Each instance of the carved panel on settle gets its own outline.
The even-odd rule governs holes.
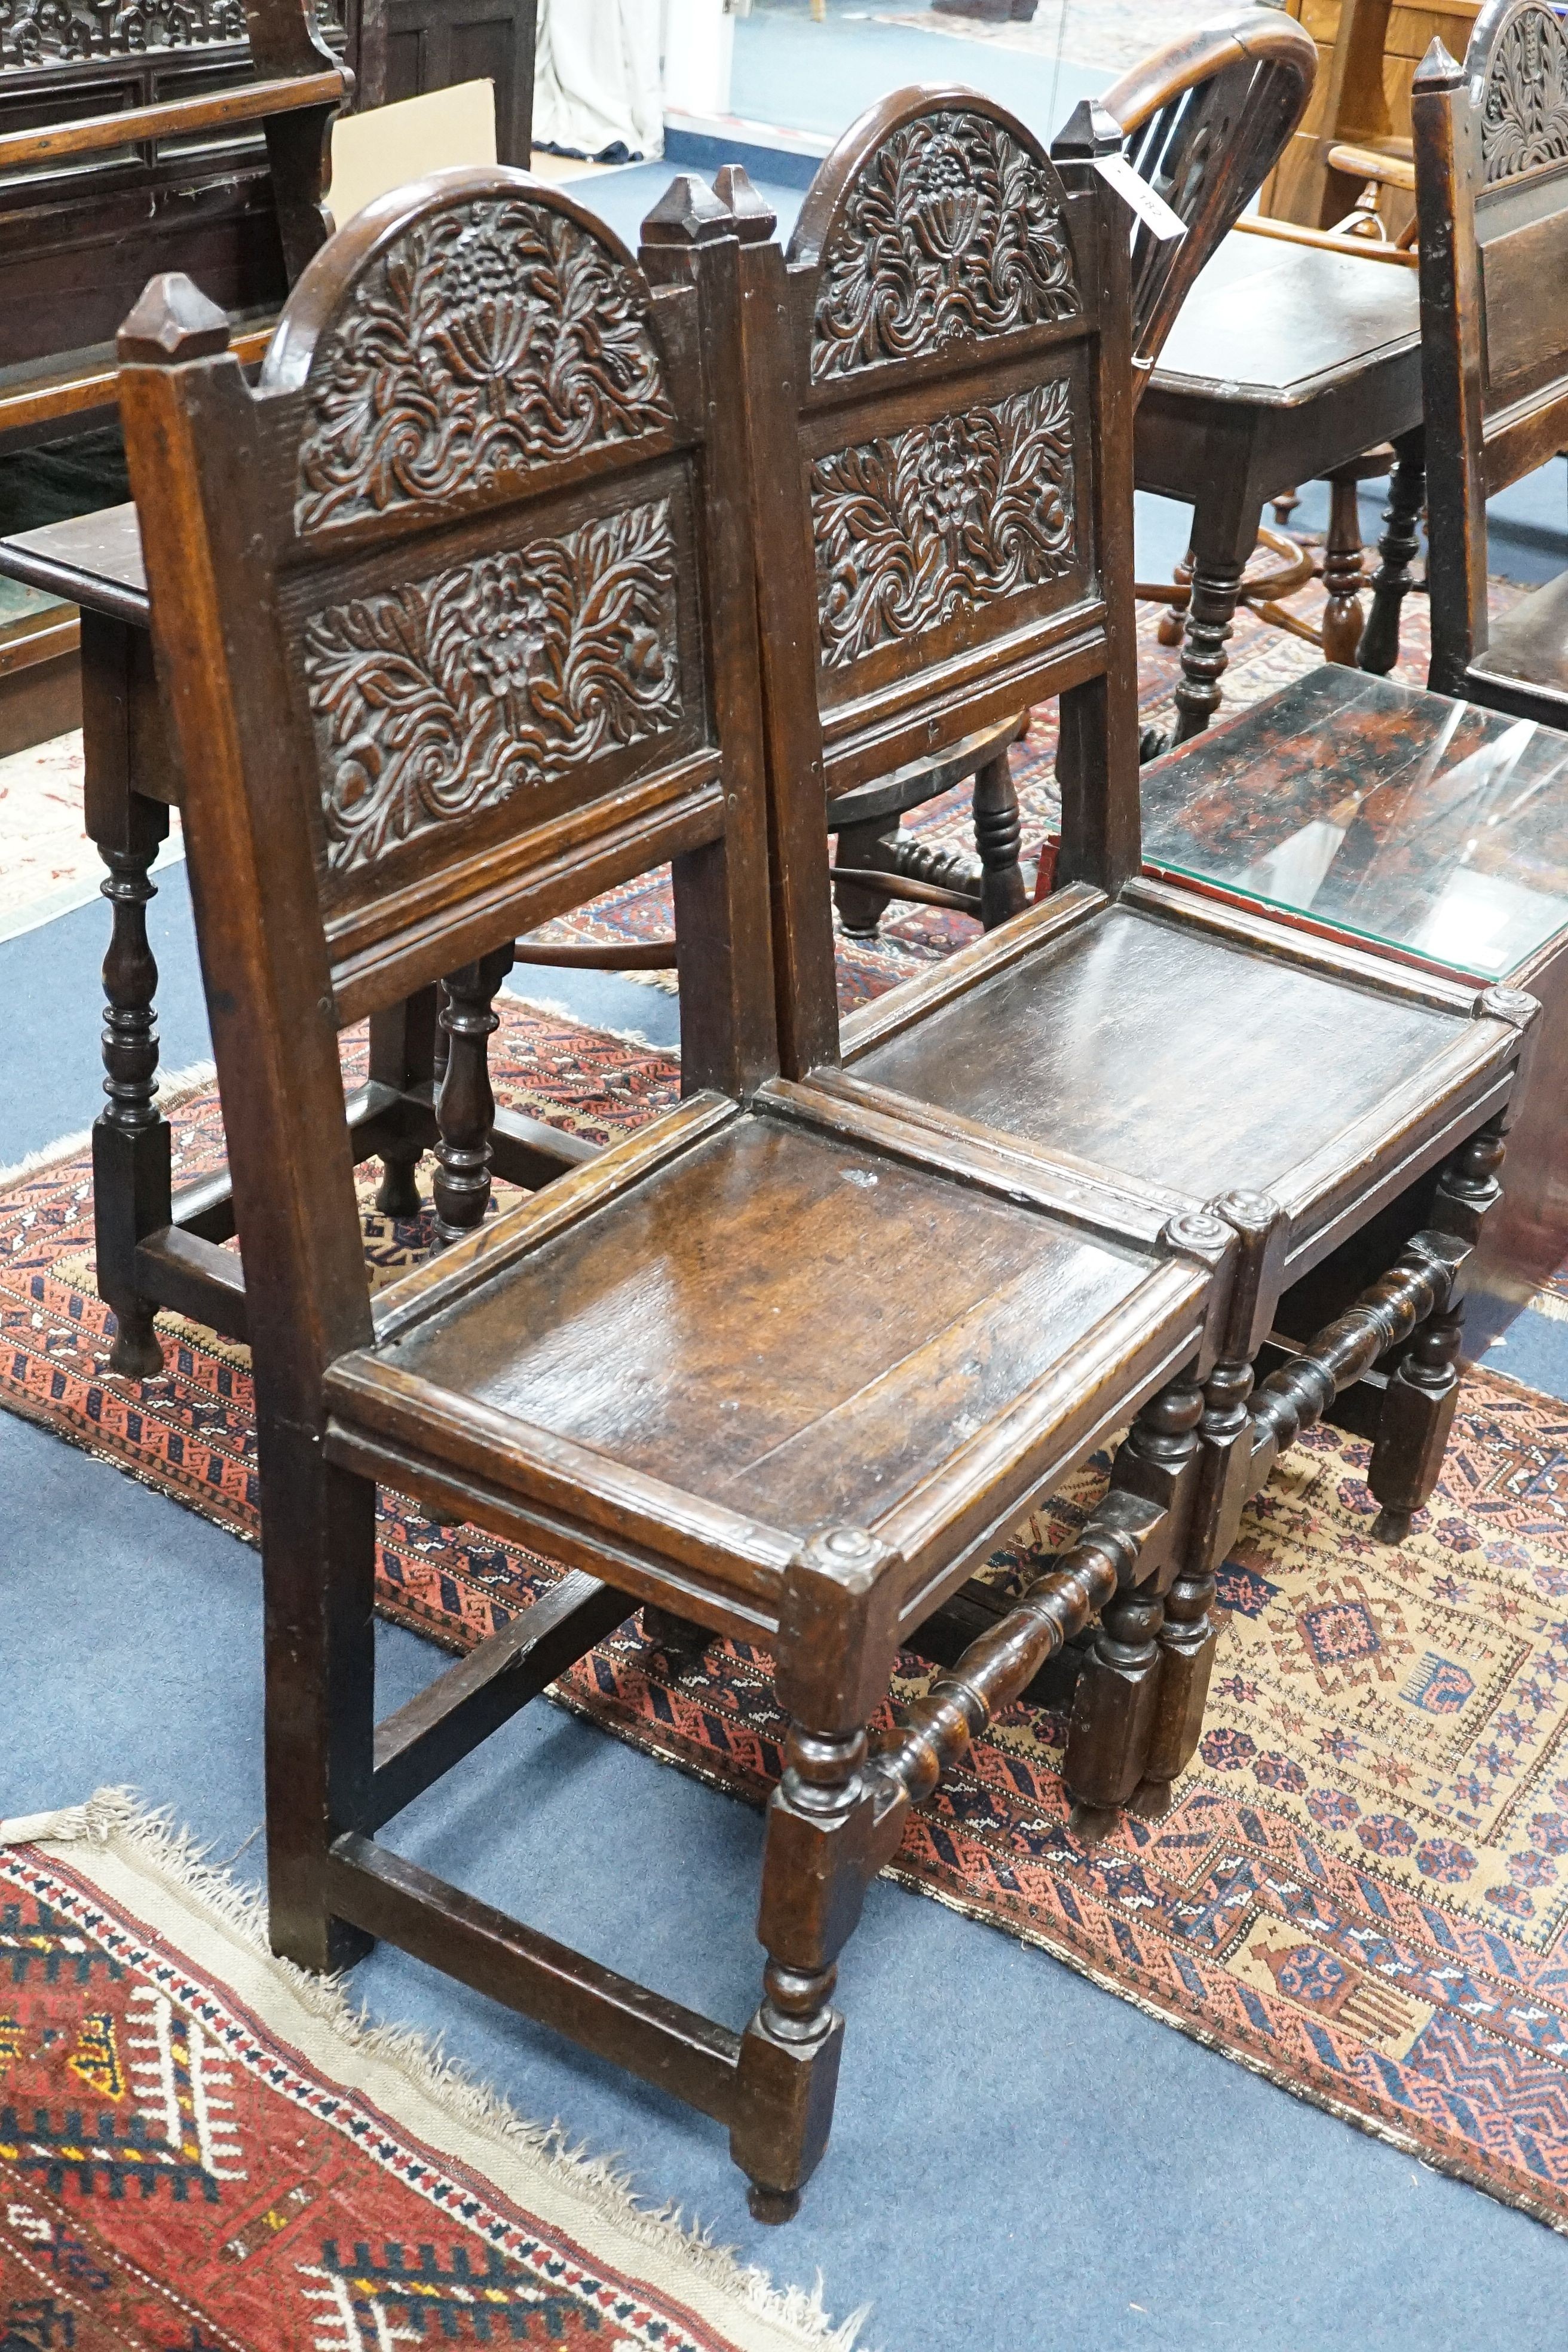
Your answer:
[[[811,371],[814,381],[830,380],[878,363],[936,351],[958,339],[990,337],[1075,316],[1081,307],[1057,175],[987,116],[954,110],[920,117],[889,136],[846,192],[824,247],[814,323]]]
[[[1568,160],[1568,32],[1557,16],[1539,0],[1531,3],[1504,25],[1494,45],[1488,68],[1481,127],[1484,175],[1488,186],[1516,179]]]
[[[1060,379],[1042,383],[994,404],[978,405],[821,457],[811,467],[810,488],[816,559],[821,658],[826,667],[847,665],[881,644],[939,626],[958,613],[1048,583],[1071,570],[1075,541],[1070,385]]]
[[[668,431],[675,419],[631,274],[584,227],[544,205],[500,196],[457,205],[421,223],[367,269],[312,361],[309,376],[310,422],[301,446],[295,520],[300,530],[489,490],[531,466],[556,462],[593,446]]]
[[[321,761],[328,869],[340,876],[365,869],[392,849],[674,726],[679,717],[676,552],[668,499],[627,508],[510,553],[484,556],[414,584],[327,607],[306,625],[306,664]]]
[[[0,70],[37,67],[52,61],[132,56],[165,48],[184,49],[245,42],[247,27],[243,0],[0,0]],[[318,12],[324,27],[341,28],[343,16],[336,0],[318,0]]]

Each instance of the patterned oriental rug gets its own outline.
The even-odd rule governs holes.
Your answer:
[[[635,2205],[609,2167],[583,2159],[423,2051],[416,2036],[363,2028],[339,1992],[271,1958],[258,1905],[112,1791],[70,1814],[43,1817],[47,1843],[4,1843],[32,1825],[0,1823],[0,1941],[10,1965],[0,1998],[0,2344],[6,2352],[121,2352],[129,2345],[224,2352],[379,2352],[395,2345],[548,2344],[580,2352],[849,2352],[858,2322],[833,2328],[814,2296],[772,2291],[763,2274]]]
[[[1226,1627],[1203,1748],[1163,1821],[1130,1819],[1091,1849],[1074,1837],[1058,1771],[1065,1725],[1046,1711],[1015,1706],[910,1828],[893,1871],[901,1883],[1018,1937],[1272,2080],[1568,2231],[1568,1407],[1496,1380],[1467,1384],[1441,1489],[1399,1552],[1373,1544],[1363,1445],[1325,1430],[1294,1450],[1250,1515],[1220,1588]],[[36,1168],[0,1198],[0,1401],[254,1541],[258,1524],[251,1397],[245,1349],[166,1318],[167,1371],[144,1384],[105,1376],[108,1317],[92,1289],[89,1161],[82,1151]],[[629,1743],[759,1803],[781,1761],[767,1657],[728,1644],[677,1681],[658,1672],[635,1616],[556,1688],[560,1701]],[[384,1493],[378,1597],[384,1613],[459,1652],[498,1626],[560,1572],[471,1528],[440,1527]],[[497,1094],[515,1106],[607,1141],[675,1097],[669,1060],[501,999],[506,1017],[492,1046]],[[222,1152],[216,1097],[208,1088],[174,1115],[180,1174],[195,1177]],[[1069,1543],[1105,1472],[1084,1472],[1020,1538],[1036,1551]],[[372,1273],[385,1279],[425,1244],[421,1226],[365,1213]],[[896,1697],[916,1695],[927,1670],[906,1659]],[[991,1574],[1016,1580],[1029,1554],[999,1554]]]

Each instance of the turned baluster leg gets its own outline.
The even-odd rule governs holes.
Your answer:
[[[766,1953],[763,2000],[742,2038],[731,2154],[750,2179],[749,2208],[758,2221],[782,2223],[796,2211],[802,2188],[824,2153],[831,2125],[843,2034],[843,2020],[831,2005],[838,1957],[858,1921],[871,1853],[875,1810],[865,1725],[886,1694],[895,1651],[889,1553],[863,1530],[838,1527],[811,1538],[787,1571],[780,1628],[775,1686],[791,1720],[782,1779],[770,1801],[757,1933]]]
[[[407,1096],[436,1078],[436,1043],[438,1031],[436,988],[432,986],[398,1004],[371,1014],[369,1076]],[[384,1146],[382,1152],[384,1172],[374,1203],[382,1213],[397,1218],[416,1218],[423,1207],[416,1173],[425,1145],[416,1129],[421,1121],[412,1120],[409,1138]]]
[[[109,1360],[111,1371],[133,1378],[153,1378],[163,1368],[163,1351],[153,1328],[154,1304],[136,1290],[134,1262],[137,1244],[143,1236],[168,1225],[171,1216],[171,1133],[157,1107],[158,1034],[154,1002],[158,973],[146,929],[145,907],[157,892],[148,872],[170,825],[167,808],[131,793],[125,799],[125,828],[117,846],[99,843],[110,873],[100,887],[112,909],[111,936],[102,971],[106,1004],[102,1047],[107,1102],[92,1130],[98,1286],[115,1313],[118,1327]]]
[[[1298,489],[1294,486],[1273,498],[1271,503],[1277,526],[1282,530],[1288,530],[1291,516],[1300,502]]]
[[[1215,1361],[1204,1386],[1192,1510],[1174,1579],[1164,1599],[1159,1695],[1145,1768],[1145,1779],[1158,1789],[1174,1780],[1189,1763],[1200,1738],[1218,1633],[1212,1613],[1216,1578],[1234,1544],[1252,1484],[1252,1426],[1247,1406],[1253,1384],[1252,1358],[1267,1335],[1282,1279],[1289,1220],[1268,1196],[1236,1192],[1215,1202],[1215,1209],[1237,1235],[1239,1247]]]
[[[897,816],[841,827],[837,833],[836,866],[863,871],[893,870],[884,837],[898,829]],[[834,884],[834,898],[841,927],[849,937],[874,938],[889,901],[889,896],[864,885],[838,881]]]
[[[1157,627],[1157,640],[1162,646],[1173,649],[1181,645],[1184,639],[1194,561],[1190,548],[1173,568],[1173,583],[1184,592],[1163,609]]]
[[[1323,574],[1328,597],[1322,622],[1322,646],[1327,661],[1342,666],[1355,667],[1365,620],[1360,596],[1365,580],[1356,481],[1352,477],[1331,477],[1331,511]]]
[[[1163,1674],[1160,1638],[1164,1617],[1158,1560],[1144,1559],[1142,1582],[1123,1587],[1101,1612],[1100,1630],[1078,1679],[1062,1772],[1074,1802],[1100,1811],[1124,1805],[1144,1778]],[[1143,1406],[1112,1467],[1111,1491],[1123,1487],[1166,1504],[1173,1518],[1172,1557],[1177,1559],[1184,1520],[1183,1489],[1189,1489],[1196,1455],[1195,1431],[1204,1409],[1203,1391],[1185,1370]]]
[[[1226,552],[1197,547],[1181,662],[1182,674],[1173,694],[1178,716],[1173,741],[1183,744],[1205,729],[1222,701],[1220,682],[1228,662],[1226,646],[1231,635],[1245,564],[1256,542],[1258,517],[1254,514],[1244,542]]]
[[[1019,863],[1021,831],[1019,808],[1006,750],[975,772],[973,792],[973,817],[975,839],[982,867],[980,919],[987,931],[1026,909],[1027,896]]]
[[[1380,567],[1373,581],[1371,612],[1359,650],[1359,667],[1365,671],[1386,676],[1398,659],[1402,604],[1411,588],[1410,567],[1419,550],[1419,521],[1426,488],[1425,426],[1397,438],[1388,505],[1384,509],[1384,530],[1379,543]]]
[[[1407,1533],[1415,1512],[1426,1507],[1439,1476],[1457,1403],[1458,1385],[1457,1363],[1462,1343],[1463,1298],[1455,1292],[1441,1298],[1416,1330],[1390,1379],[1379,1419],[1368,1475],[1369,1489],[1382,1507],[1373,1533],[1381,1541],[1397,1545]],[[1484,1219],[1502,1193],[1498,1176],[1506,1150],[1500,1118],[1474,1134],[1450,1160],[1440,1177],[1430,1222],[1433,1228],[1476,1246]]]
[[[434,1182],[437,1246],[447,1245],[481,1224],[489,1205],[491,1179],[491,1136],[495,1108],[488,1067],[488,1042],[500,1022],[491,1003],[513,960],[510,945],[446,976],[441,1024],[447,1038],[447,1056],[436,1103],[438,1137],[435,1149],[437,1168]]]

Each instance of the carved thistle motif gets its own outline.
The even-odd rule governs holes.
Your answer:
[[[1568,36],[1557,16],[1544,5],[1531,5],[1507,24],[1494,47],[1488,70],[1481,124],[1484,178],[1489,186],[1568,159]]]
[[[847,193],[825,246],[814,326],[812,373],[816,381],[840,376],[871,364],[933,351],[960,337],[987,337],[1076,315],[1080,306],[1056,178],[989,117],[953,111],[919,118],[888,139]]]
[[[816,461],[810,477],[822,662],[827,667],[847,665],[880,644],[939,625],[957,613],[1059,578],[1073,563],[1075,532],[1071,416],[1068,383],[1060,381],[1040,383],[1009,398],[841,451]]]
[[[306,625],[306,664],[324,774],[323,803],[330,868],[340,875],[367,866],[394,846],[563,775],[597,756],[672,727],[679,713],[674,544],[668,499],[624,510],[511,553],[483,557],[417,583],[326,608]]]
[[[574,219],[520,198],[482,198],[423,219],[360,280],[346,311],[311,363],[310,423],[301,446],[296,521],[300,530],[482,489],[529,465],[560,460],[590,446],[660,431],[674,422],[657,353],[630,272]]]
[[[243,0],[0,0],[0,69],[33,67],[50,61],[108,56],[134,56],[145,51],[242,43],[247,36]],[[332,27],[342,25],[341,8],[324,4],[317,13]]]

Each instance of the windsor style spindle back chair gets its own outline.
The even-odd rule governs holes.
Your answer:
[[[918,90],[883,101],[826,159],[786,257],[742,174],[720,175],[742,236],[747,393],[774,844],[830,822],[834,786],[888,744],[933,737],[994,697],[1058,695],[1065,760],[1059,888],[1032,910],[839,1024],[825,972],[826,914],[805,860],[780,859],[773,900],[784,1068],[865,1113],[956,1121],[1027,1164],[1065,1162],[1163,1206],[1216,1204],[1239,1235],[1244,1265],[1201,1421],[1202,1497],[1167,1580],[1126,1589],[1107,1614],[1079,1680],[1065,1769],[1069,1789],[1095,1806],[1124,1802],[1142,1776],[1167,1782],[1193,1753],[1213,1651],[1213,1577],[1277,1451],[1345,1387],[1411,1341],[1388,1385],[1369,1476],[1385,1539],[1399,1541],[1435,1484],[1453,1410],[1463,1270],[1490,1203],[1531,1000],[1415,974],[1141,876],[1140,790],[1132,649],[1126,228],[1100,198],[1099,158],[1120,152],[1121,126],[1086,105],[1046,157],[1016,121],[973,94]],[[1287,1286],[1362,1234],[1373,1286],[1248,1399],[1256,1357]],[[1385,1274],[1374,1220],[1421,1177],[1432,1177],[1425,1223]],[[996,284],[1015,289],[1005,313],[986,308]]]
[[[646,224],[639,262],[563,194],[498,170],[447,173],[370,208],[319,256],[289,304],[255,392],[186,280],[155,282],[121,334],[121,397],[168,701],[184,766],[187,849],[231,1165],[258,1405],[263,1537],[269,1905],[276,1948],[315,1969],[351,1960],[384,1935],[725,2123],[762,2218],[787,2219],[827,2138],[842,2028],[830,1997],[864,1887],[943,1768],[1113,1591],[1161,1570],[1185,1519],[1198,1468],[1193,1424],[1237,1252],[1228,1226],[1014,1158],[929,1115],[902,1125],[779,1075],[741,354],[738,248],[728,213],[692,181],[679,182]],[[677,1627],[771,1643],[791,1734],[763,1861],[763,1997],[743,2032],[709,2021],[475,1901],[376,1838],[385,1822],[642,1602]],[[682,991],[682,1105],[510,1213],[488,1218],[490,1003],[518,931],[665,860],[673,863]],[[570,1565],[563,1582],[388,1720],[374,1726],[371,1612],[375,1482]],[[435,1112],[443,1252],[370,1300],[337,1046],[340,1027],[440,981],[450,1055]],[[1136,1412],[1117,1477],[1068,1559],[1048,1565],[873,1758],[866,1741],[900,1640],[953,1595],[1028,1503]],[[770,862],[782,906],[826,904],[821,773],[803,775]],[[783,1012],[792,1036],[832,997],[831,945],[821,924],[786,957]],[[1071,281],[1071,256],[1047,207],[1004,301],[1053,304]],[[1079,199],[1089,246],[1111,238],[1110,202]],[[1095,351],[1074,291],[1079,390]]]

